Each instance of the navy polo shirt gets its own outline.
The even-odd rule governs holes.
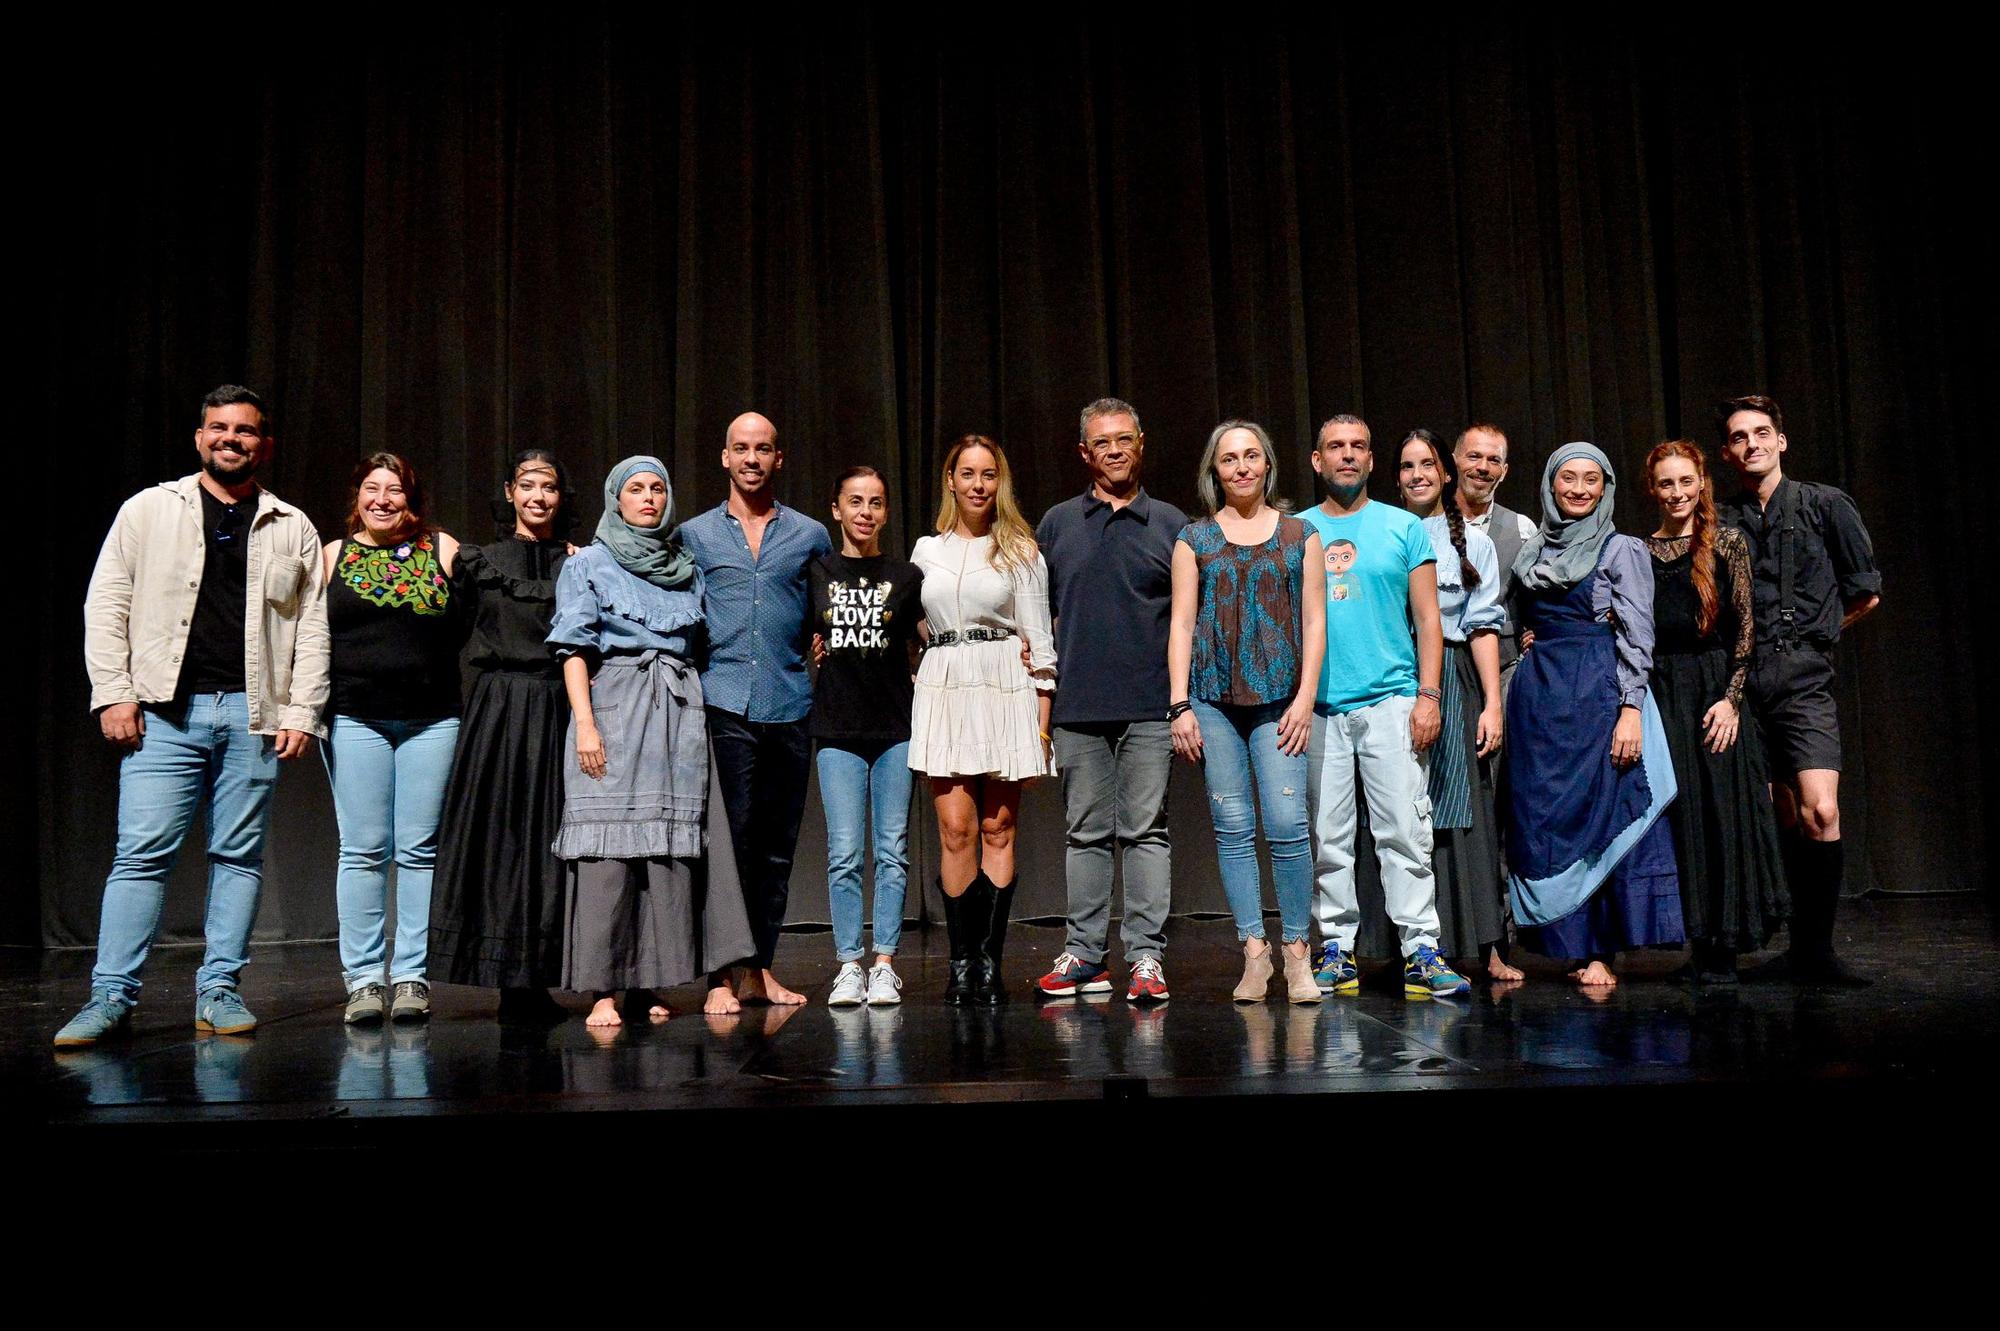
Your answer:
[[[1042,519],[1036,535],[1048,569],[1051,610],[1055,617],[1060,678],[1052,709],[1051,723],[1062,726],[1163,720],[1169,703],[1167,652],[1172,593],[1171,570],[1175,541],[1188,518],[1174,506],[1150,497],[1142,487],[1130,504],[1117,509],[1090,491],[1055,506]]]

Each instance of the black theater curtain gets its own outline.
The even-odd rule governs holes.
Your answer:
[[[513,7],[475,15],[337,9],[298,19],[150,17],[94,35],[87,78],[39,74],[17,88],[29,380],[16,408],[41,415],[23,464],[43,492],[28,600],[23,755],[38,796],[10,808],[10,830],[39,890],[9,894],[8,939],[88,942],[112,848],[116,771],[85,711],[78,608],[97,541],[125,495],[190,468],[193,404],[215,382],[248,381],[279,404],[281,441],[268,483],[332,529],[353,458],[385,446],[425,468],[439,518],[473,540],[510,450],[553,445],[584,480],[591,516],[605,465],[638,450],[670,460],[682,515],[720,500],[719,440],[728,418],[753,405],[778,421],[788,451],[783,493],[817,516],[837,471],[867,461],[891,478],[900,546],[929,527],[940,437],[976,427],[1008,444],[1031,516],[1081,487],[1072,434],[1077,406],[1109,390],[1141,406],[1153,492],[1191,506],[1194,462],[1216,419],[1249,415],[1280,439],[1286,487],[1303,503],[1313,422],[1359,410],[1386,446],[1416,424],[1451,434],[1472,417],[1499,421],[1515,445],[1508,502],[1531,511],[1538,464],[1562,440],[1595,439],[1625,468],[1619,519],[1634,532],[1652,520],[1631,469],[1658,438],[1684,432],[1709,442],[1718,395],[1765,388],[1786,403],[1792,471],[1856,494],[1888,577],[1885,605],[1841,653],[1851,890],[1964,890],[1984,884],[1995,778],[1994,670],[1975,647],[1992,525],[1976,491],[1994,269],[1975,184],[1985,115],[1949,41],[1636,18],[1585,25],[1499,15],[1394,19],[1197,6],[1010,8],[976,19],[840,4],[722,19],[664,10]],[[286,938],[331,933],[334,832],[316,757],[282,782],[262,932]],[[1178,909],[1222,905],[1198,780],[1184,772],[1174,793]],[[1034,792],[1024,813],[1024,914],[1060,912],[1061,816],[1053,787]],[[825,917],[816,811],[794,875],[794,918]],[[200,933],[199,853],[188,855],[169,903],[169,935]]]

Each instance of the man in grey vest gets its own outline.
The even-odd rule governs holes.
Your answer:
[[[1500,604],[1507,617],[1499,633],[1503,691],[1519,659],[1517,632],[1510,599],[1513,563],[1525,540],[1537,531],[1537,522],[1500,504],[1495,496],[1508,471],[1508,440],[1496,425],[1481,422],[1469,426],[1458,436],[1452,456],[1457,476],[1457,500],[1467,528],[1484,532],[1495,546],[1500,572]]]

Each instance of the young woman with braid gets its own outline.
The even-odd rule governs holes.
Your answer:
[[[1647,540],[1654,580],[1656,640],[1650,675],[1651,691],[1661,711],[1680,795],[1667,811],[1677,857],[1683,919],[1693,953],[1679,977],[1694,983],[1735,983],[1737,953],[1762,948],[1790,912],[1763,745],[1754,726],[1742,725],[1743,695],[1755,645],[1749,548],[1740,529],[1718,524],[1712,485],[1701,450],[1688,440],[1673,440],[1656,445],[1645,462],[1649,488],[1661,512],[1660,526]]]
[[[1405,508],[1420,517],[1436,553],[1437,585],[1446,656],[1441,677],[1443,699],[1441,735],[1430,753],[1429,779],[1434,841],[1434,873],[1443,952],[1464,962],[1483,958],[1487,974],[1496,981],[1520,981],[1524,974],[1504,959],[1507,929],[1493,770],[1503,733],[1499,632],[1506,619],[1498,598],[1502,583],[1494,543],[1481,531],[1468,529],[1456,499],[1456,479],[1435,436],[1421,428],[1408,434],[1399,451],[1398,486]],[[1381,923],[1372,913],[1368,921],[1381,931]]]

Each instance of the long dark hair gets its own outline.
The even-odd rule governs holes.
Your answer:
[[[1400,451],[1413,441],[1421,442],[1429,448],[1435,461],[1441,481],[1441,496],[1442,510],[1447,522],[1450,540],[1460,559],[1460,568],[1463,585],[1469,589],[1481,585],[1480,574],[1468,554],[1463,515],[1458,505],[1456,476],[1447,463],[1436,437],[1427,429],[1415,429],[1407,435],[1398,450],[1398,465],[1400,469]]]
[[[529,447],[518,451],[502,479],[500,489],[493,502],[491,511],[503,537],[512,537],[516,532],[518,515],[506,491],[519,475],[523,467],[531,464],[554,471],[560,502],[553,521],[552,539],[564,539],[573,531],[578,520],[574,496],[567,471],[557,456],[547,448]]]
[[[381,451],[366,456],[356,465],[351,478],[349,506],[345,518],[346,530],[350,535],[364,530],[359,499],[360,486],[374,470],[386,470],[397,476],[404,490],[406,509],[405,527],[393,534],[392,543],[398,543],[430,532],[434,528],[425,515],[424,491],[416,469],[408,460],[393,452]]]

